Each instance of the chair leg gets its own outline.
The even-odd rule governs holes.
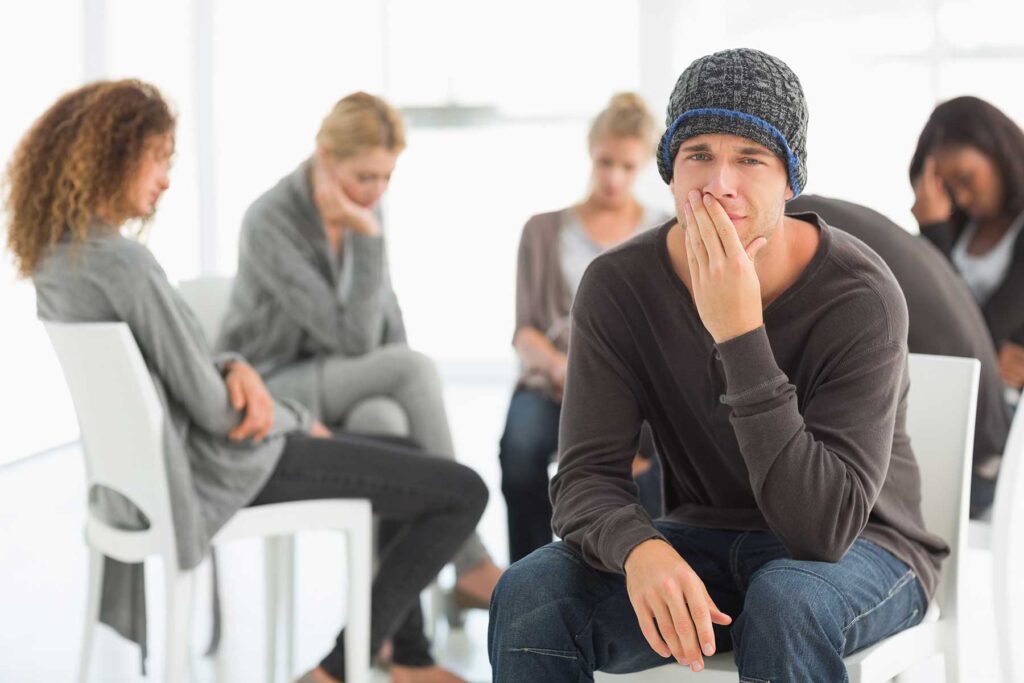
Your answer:
[[[294,536],[286,536],[278,539],[279,549],[279,581],[278,590],[283,610],[284,628],[284,651],[286,670],[286,677],[294,676],[295,632],[295,551],[296,545]]]
[[[273,537],[268,537],[264,540],[265,570],[265,646],[264,650],[265,658],[265,674],[267,683],[274,683],[277,679],[277,623],[279,603],[279,597],[278,593],[280,568],[280,539]]]
[[[193,584],[193,573],[189,571],[181,571],[173,561],[165,561],[164,567],[165,572],[166,625],[164,663],[164,680],[168,683],[178,683],[189,680],[189,619],[191,611]]]
[[[88,546],[88,580],[86,613],[80,657],[79,674],[79,683],[85,683],[89,680],[91,657],[96,629],[96,625],[99,619],[104,565],[105,558],[101,553]]]
[[[1012,566],[1008,552],[1002,552],[1005,548],[996,544],[1003,544],[1007,539],[994,536],[992,558],[993,574],[992,578],[997,655],[1003,681],[1017,681],[1024,673],[1024,669],[1016,661],[1015,641],[1019,643],[1014,630],[1015,617],[1019,619],[1019,611],[1015,609],[1013,576],[1011,576]]]
[[[348,615],[345,631],[346,671],[346,683],[368,683],[370,679],[370,631],[371,609],[370,601],[372,578],[372,522],[368,507],[364,513],[350,520],[354,525],[348,530],[347,547],[347,559],[349,574],[347,601]]]
[[[960,647],[964,635],[959,616],[948,627],[945,639],[945,645],[943,655],[945,666],[945,683],[960,683],[961,677]]]

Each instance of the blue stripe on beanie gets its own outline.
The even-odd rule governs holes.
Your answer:
[[[677,129],[683,121],[703,115],[715,115],[735,118],[755,125],[770,134],[780,145],[786,154],[787,174],[794,198],[802,192],[797,173],[800,162],[792,150],[785,136],[773,125],[761,118],[744,112],[720,108],[698,108],[684,112],[676,118],[663,137],[661,154],[666,168],[670,170],[673,166],[673,160],[671,156],[671,143]]]

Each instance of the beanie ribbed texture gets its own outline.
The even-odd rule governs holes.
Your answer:
[[[806,101],[798,78],[787,65],[778,58],[753,49],[736,49],[718,52],[695,60],[680,76],[670,97],[667,113],[666,129],[658,148],[657,161],[660,175],[667,184],[672,180],[674,161],[680,147],[687,138],[709,133],[725,133],[744,137],[764,146],[777,155],[786,166],[790,186],[795,197],[807,186],[806,143],[808,116]]]

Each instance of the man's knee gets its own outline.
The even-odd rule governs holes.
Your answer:
[[[560,543],[553,543],[540,548],[510,566],[502,575],[493,593],[491,603],[491,618],[517,621],[532,616],[545,620],[551,617],[544,608],[549,607],[557,611],[556,604],[574,590],[579,589],[582,574],[593,570],[586,566],[580,557]]]
[[[828,640],[838,653],[843,649],[843,627],[849,610],[845,599],[839,589],[820,573],[815,572],[813,566],[819,563],[808,563],[791,560],[778,560],[767,565],[753,576],[744,600],[743,611],[732,632],[737,649],[742,653],[745,639],[762,639],[769,634],[777,634],[772,638],[785,646],[799,647],[800,642]]]

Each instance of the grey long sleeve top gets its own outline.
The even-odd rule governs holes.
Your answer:
[[[67,322],[123,321],[129,326],[150,371],[165,412],[164,446],[180,566],[187,569],[196,566],[208,552],[210,539],[233,514],[257,495],[276,465],[288,432],[308,430],[312,418],[306,410],[295,403],[276,403],[272,433],[261,443],[229,441],[226,434],[240,422],[242,415],[231,407],[223,378],[194,314],[168,281],[162,269],[146,246],[116,234],[112,228],[97,225],[96,235],[78,244],[64,239],[49,250],[33,274],[39,319]],[[108,560],[104,584],[101,618],[124,636],[145,646],[145,615],[141,565],[130,566]],[[141,524],[136,509],[120,496],[105,492],[97,502],[113,523],[136,529]]]
[[[553,528],[595,568],[621,573],[628,552],[644,540],[661,537],[637,499],[629,471],[642,421],[650,423],[663,465],[665,508],[670,519],[699,527],[774,531],[795,559],[837,562],[859,536],[879,543],[913,568],[928,594],[933,592],[947,548],[943,540],[926,531],[920,507],[922,482],[905,429],[907,375],[907,309],[898,285],[879,257],[853,238],[818,221],[821,243],[797,282],[764,310],[764,326],[717,346],[701,322],[690,294],[672,268],[665,240],[673,221],[597,258],[588,269],[574,303],[568,374],[560,428],[560,468],[552,483]]]
[[[391,285],[383,237],[348,233],[345,237],[339,268],[333,266],[322,221],[314,203],[309,174],[311,163],[308,159],[255,201],[244,215],[240,237],[238,269],[226,316],[215,348],[236,351],[246,357],[261,373],[268,374],[295,363],[328,355],[359,356],[387,343],[405,343],[406,337],[401,311]],[[299,383],[310,387],[309,399],[303,402],[317,413],[319,375],[314,364],[309,364],[309,377]]]

